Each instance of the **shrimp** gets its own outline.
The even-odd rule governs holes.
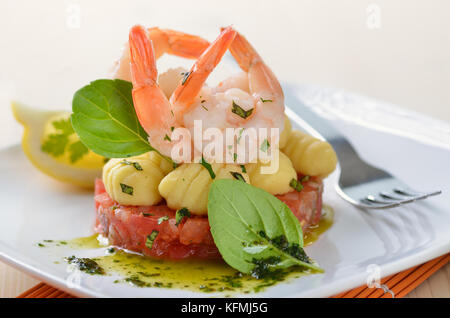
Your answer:
[[[166,53],[168,54],[191,59],[197,59],[209,45],[208,41],[198,36],[168,29],[161,29],[157,27],[147,28],[148,33],[147,34],[153,45],[155,58],[158,59]],[[111,72],[111,77],[124,80],[131,81],[130,64],[130,51],[128,43],[126,43],[122,51],[122,55],[115,63]]]
[[[266,138],[270,145],[277,146],[279,135],[284,127],[284,95],[280,84],[276,77],[249,42],[239,33],[237,32],[229,50],[243,71],[223,81],[216,87],[210,88],[204,85],[200,94],[194,101],[190,108],[184,115],[184,126],[193,131],[194,120],[203,119],[204,128],[216,127],[221,129],[230,128],[278,128],[278,134]],[[236,104],[246,112],[252,113],[248,116],[240,116],[232,109]],[[264,140],[250,135],[249,138],[259,147]],[[239,163],[251,162],[254,158],[246,150],[245,159]],[[177,101],[176,90],[171,99],[173,104]]]
[[[171,137],[171,132],[176,128],[185,128],[191,132],[190,137],[194,131],[194,121],[199,120],[208,127],[214,127],[224,132],[226,128],[275,128],[282,129],[284,122],[284,96],[280,85],[275,76],[246,39],[231,27],[223,28],[217,39],[207,47],[168,99],[157,83],[157,74],[156,63],[157,53],[146,34],[144,29],[140,26],[134,26],[130,32],[129,43],[131,55],[131,71],[133,87],[133,101],[140,123],[149,136],[149,142],[164,155],[171,156],[172,150],[176,143]],[[210,87],[205,83],[208,77],[220,61],[228,49],[243,71],[237,78],[232,78],[225,81],[217,87]],[[248,115],[243,116],[236,112],[236,105]],[[202,149],[197,148],[193,150],[201,153]]]
[[[140,26],[136,26],[131,29],[129,37],[131,75],[133,86],[132,95],[135,108],[139,121],[144,129],[148,133],[150,144],[166,156],[171,156],[171,151],[175,143],[170,137],[173,130],[181,126],[177,120],[190,104],[197,95],[206,79],[228,49],[234,38],[236,32],[230,28],[225,29],[216,40],[202,54],[184,80],[179,84],[172,96],[176,96],[175,105],[171,104],[162,90],[157,83],[156,52],[144,28]]]
[[[242,70],[247,73],[248,77],[249,92],[253,97],[255,104],[254,110],[249,118],[241,120],[242,127],[263,127],[278,128],[282,130],[284,126],[284,95],[280,83],[274,74],[247,40],[242,35],[238,33],[235,38],[230,48],[230,51]]]

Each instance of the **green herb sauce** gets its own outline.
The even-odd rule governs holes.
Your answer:
[[[104,256],[94,257],[89,259],[72,257],[67,259],[70,263],[76,263],[80,269],[90,274],[117,274],[123,278],[114,281],[114,283],[125,283],[141,288],[151,287],[156,288],[168,288],[185,289],[198,292],[211,293],[220,293],[224,296],[231,296],[235,293],[242,293],[246,294],[259,292],[282,281],[286,282],[299,277],[314,273],[301,267],[293,267],[283,270],[272,271],[264,274],[262,279],[257,279],[249,275],[244,275],[231,267],[221,260],[188,260],[174,261],[153,259],[112,247],[108,247]],[[308,246],[318,239],[321,234],[332,226],[334,211],[328,206],[324,206],[322,217],[318,225],[312,228],[304,237],[304,245]],[[97,234],[88,237],[84,237],[65,241],[70,248],[77,249],[96,249],[104,247],[100,245]],[[258,270],[263,271],[265,266],[269,264],[269,259],[266,263],[259,261]],[[52,242],[59,246],[60,241],[44,240],[47,244]]]

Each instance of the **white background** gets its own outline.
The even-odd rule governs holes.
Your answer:
[[[15,99],[38,107],[69,110],[74,91],[93,80],[105,76],[112,62],[118,55],[132,25],[139,23],[149,26],[158,26],[177,29],[201,35],[210,40],[215,38],[219,27],[232,24],[250,40],[282,81],[319,84],[358,92],[400,105],[450,122],[450,0],[327,0],[291,1],[233,0],[222,1],[204,0],[163,1],[49,0],[32,1],[2,0],[0,4],[0,37],[1,41],[0,76],[0,146],[17,142],[20,138],[20,127],[13,121],[8,100]],[[370,28],[370,22],[379,8],[379,28]]]

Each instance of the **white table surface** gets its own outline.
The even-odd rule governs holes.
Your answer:
[[[450,122],[450,0],[320,0],[310,1],[278,0],[274,1],[252,0],[137,1],[77,0],[1,0],[0,5],[0,37],[2,42],[0,58],[0,148],[20,141],[21,128],[12,118],[9,101],[13,99],[48,109],[69,109],[74,91],[92,80],[104,77],[112,62],[119,54],[122,43],[126,41],[130,26],[139,23],[149,26],[167,27],[201,35],[210,40],[216,36],[219,27],[232,24],[250,40],[281,80],[299,83],[311,83],[354,91],[397,104]],[[38,282],[0,262],[0,297],[13,297]],[[409,295],[413,297],[450,297],[450,265],[447,265]],[[159,64],[164,67],[178,60],[164,57]],[[227,71],[218,69],[217,75]]]

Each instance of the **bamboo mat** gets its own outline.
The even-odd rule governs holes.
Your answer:
[[[428,278],[439,269],[447,264],[450,259],[450,253],[425,263],[406,270],[394,275],[383,278],[380,283],[381,283],[382,288],[369,288],[366,286],[362,286],[339,294],[332,297],[333,298],[391,298],[393,293],[397,299],[404,297]],[[19,295],[18,298],[72,298],[76,297],[69,294],[44,283],[39,283],[39,284]]]

